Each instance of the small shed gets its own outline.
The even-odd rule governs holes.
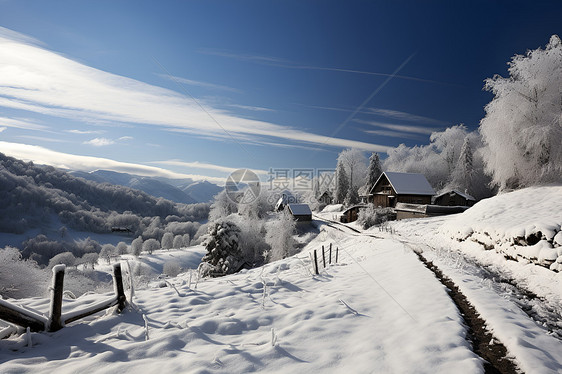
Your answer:
[[[423,174],[413,173],[383,172],[377,180],[371,190],[369,195],[369,199],[375,206],[388,207],[394,207],[397,203],[420,204],[431,204],[431,199],[435,192]]]
[[[323,193],[319,195],[317,199],[319,203],[324,205],[328,205],[332,203],[332,193],[329,191],[324,191]]]
[[[340,216],[340,222],[345,223],[350,223],[356,221],[358,217],[358,213],[360,209],[366,208],[368,206],[365,204],[357,204],[359,205],[352,206],[343,211]]]
[[[464,193],[457,190],[451,190],[438,195],[433,198],[433,204],[443,206],[472,206],[476,203],[476,199],[467,193]]]
[[[312,213],[310,207],[306,204],[288,204],[287,207],[297,222],[301,222],[310,221],[312,220]]]

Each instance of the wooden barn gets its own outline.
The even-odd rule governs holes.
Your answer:
[[[306,204],[288,204],[287,207],[297,222],[304,222],[311,221],[312,219],[312,213],[310,207]]]
[[[467,193],[463,193],[457,190],[451,190],[438,195],[433,198],[433,204],[443,206],[472,206],[476,203],[476,199]]]
[[[375,206],[386,207],[395,207],[397,203],[422,204],[431,204],[431,199],[435,192],[423,174],[413,173],[383,172],[374,185],[369,194],[369,199]]]
[[[344,223],[348,223],[356,221],[358,217],[358,213],[360,209],[365,208],[368,206],[365,204],[359,204],[348,208],[341,213],[340,218],[340,222]]]

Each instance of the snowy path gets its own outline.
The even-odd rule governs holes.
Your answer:
[[[0,372],[32,373],[56,371],[60,373],[89,372],[151,373],[178,372],[211,373],[278,372],[427,373],[483,373],[482,361],[473,353],[465,338],[466,330],[458,311],[450,299],[445,288],[408,248],[395,240],[343,233],[329,227],[323,227],[323,231],[297,256],[248,271],[223,278],[206,280],[198,284],[197,291],[187,288],[188,274],[170,280],[180,293],[169,287],[139,290],[134,301],[139,309],[130,309],[122,315],[102,315],[92,320],[76,323],[54,334],[32,334],[30,348],[25,334],[0,341]],[[308,252],[330,243],[340,247],[340,263],[327,268],[318,276],[311,276]],[[148,325],[147,335],[143,313]]]
[[[399,234],[393,237],[406,244],[414,250],[420,251],[427,260],[432,262],[449,278],[455,283],[485,321],[488,329],[508,348],[508,355],[512,357],[521,370],[528,373],[562,373],[562,342],[556,333],[562,326],[560,315],[562,308],[557,294],[556,283],[548,280],[558,278],[558,274],[538,266],[530,264],[525,265],[506,260],[500,255],[476,247],[476,243],[459,243],[441,236],[437,229],[446,218],[404,221],[393,224]],[[512,279],[516,278],[511,282],[534,286],[533,290],[542,292],[543,302],[538,298],[530,302],[523,299],[526,290],[519,290],[517,285],[502,284],[502,279]],[[522,307],[535,309],[547,322],[539,322],[541,316],[531,317],[532,313],[526,313]],[[481,260],[470,258],[466,253],[477,253]],[[465,251],[469,248],[467,252],[454,250],[462,245]],[[497,279],[490,276],[490,271],[498,275]],[[487,264],[488,269],[483,269],[483,264]],[[513,269],[521,270],[518,275]]]

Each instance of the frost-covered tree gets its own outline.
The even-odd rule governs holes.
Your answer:
[[[338,156],[338,162],[342,163],[346,171],[348,177],[349,183],[350,188],[354,188],[357,189],[365,183],[365,179],[367,166],[367,161],[364,152],[355,148],[343,150]]]
[[[87,253],[82,256],[82,257],[78,262],[81,264],[83,264],[85,268],[91,267],[89,268],[94,269],[95,265],[98,264],[98,260],[99,256],[98,253]]]
[[[122,255],[127,253],[129,248],[128,249],[128,245],[124,242],[123,243],[122,241],[118,243],[116,247],[116,252],[118,255]]]
[[[183,237],[183,246],[188,247],[191,245],[191,239],[189,234],[184,234]]]
[[[64,252],[56,255],[49,260],[49,263],[48,268],[52,268],[56,265],[61,264],[63,264],[69,267],[75,266],[76,262],[76,259],[74,255],[70,252]]]
[[[131,254],[132,254],[137,257],[141,254],[143,246],[143,240],[141,236],[138,237],[132,241],[131,246]]]
[[[145,240],[142,245],[142,250],[147,253],[151,254],[156,250],[160,248],[160,244],[159,241],[153,238]]]
[[[369,159],[369,165],[367,169],[367,173],[365,186],[363,190],[368,194],[372,188],[377,180],[383,172],[378,153],[373,152]]]
[[[356,204],[360,202],[360,198],[359,196],[358,189],[354,188],[350,188],[343,202],[344,206],[351,206]]]
[[[165,274],[169,276],[170,277],[175,277],[181,272],[181,268],[178,262],[176,261],[166,261],[163,266],[163,274]]]
[[[184,241],[182,235],[176,235],[173,240],[172,247],[175,249],[177,249],[185,247]]]
[[[234,273],[238,271],[244,266],[245,262],[239,244],[241,232],[240,228],[233,222],[226,220],[220,220],[212,223],[208,227],[208,232],[204,244],[208,253],[203,257],[199,270],[202,276],[221,276]]]
[[[276,261],[293,255],[296,242],[293,236],[295,233],[296,227],[296,223],[291,214],[286,209],[278,214],[275,220],[269,222],[265,239],[266,243],[271,247],[268,257],[269,261]]]
[[[211,208],[209,214],[209,221],[215,221],[219,219],[224,218],[230,215],[230,214],[238,212],[238,207],[236,203],[229,198],[225,189],[215,196],[215,199],[211,205]]]
[[[99,252],[99,257],[103,259],[109,264],[111,263],[111,257],[116,255],[116,247],[111,244],[104,244],[101,249],[100,254]]]
[[[553,35],[546,47],[528,51],[523,55],[515,55],[508,64],[509,77],[505,78],[498,75],[486,80],[484,88],[494,94],[492,101],[485,107],[486,115],[479,126],[485,146],[483,153],[486,170],[492,177],[492,183],[502,189],[519,188],[536,184],[561,181],[562,175],[562,99],[562,42],[558,36]]]
[[[452,174],[452,179],[450,185],[452,188],[460,190],[462,192],[472,193],[475,176],[474,162],[472,149],[468,135],[464,142],[455,168]]]
[[[336,184],[335,195],[334,199],[335,203],[342,204],[346,197],[349,190],[349,182],[345,168],[342,161],[341,163],[338,159],[336,170]]]
[[[162,249],[170,249],[174,247],[173,244],[174,236],[172,233],[168,232],[166,232],[162,237],[161,245]]]

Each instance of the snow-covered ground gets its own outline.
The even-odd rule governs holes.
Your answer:
[[[189,272],[168,280],[177,288],[154,286],[136,292],[133,306],[120,315],[105,313],[75,323],[55,333],[36,333],[14,336],[0,342],[0,368],[2,372],[32,373],[57,371],[62,373],[81,372],[222,372],[237,373],[255,371],[278,372],[330,372],[379,373],[398,372],[482,373],[482,365],[465,339],[465,328],[457,310],[448,297],[445,289],[404,245],[391,239],[380,240],[365,236],[351,236],[324,225],[321,232],[298,256],[226,277],[195,282]],[[329,266],[318,276],[312,276],[309,251],[331,243],[339,248],[339,264]],[[45,300],[34,299],[25,304],[45,313],[48,306]]]
[[[497,282],[482,274],[498,274],[531,291],[555,309],[561,306],[562,274],[528,261],[507,261],[502,251],[487,250],[475,240],[458,241],[448,228],[465,223],[476,233],[481,218],[457,216],[402,221],[393,223],[396,234],[381,232],[376,228],[358,234],[341,226],[318,223],[320,232],[296,256],[222,278],[199,280],[192,270],[164,282],[150,282],[147,288],[136,291],[132,303],[122,314],[102,313],[74,323],[55,333],[16,334],[0,342],[0,372],[32,373],[56,371],[62,373],[89,372],[149,373],[162,372],[223,373],[262,372],[436,373],[483,373],[483,364],[466,339],[467,328],[446,289],[418,258],[414,250],[420,251],[454,281],[486,322],[488,329],[508,348],[508,354],[523,371],[529,373],[562,373],[562,343],[556,334],[534,320],[507,293],[498,291]],[[339,263],[330,265],[313,276],[310,252],[330,245],[339,249]],[[508,206],[503,210],[496,208],[485,228],[501,236],[499,225],[504,218],[515,216]],[[176,255],[162,251],[145,257],[157,272]],[[76,308],[108,295],[86,295],[74,301],[65,300],[64,309]],[[553,201],[540,217],[543,226],[558,220],[557,204]],[[43,298],[17,301],[44,314],[48,309],[48,301]],[[198,265],[194,253],[193,260],[185,259],[184,269]],[[485,202],[491,209],[495,203],[492,199]]]

